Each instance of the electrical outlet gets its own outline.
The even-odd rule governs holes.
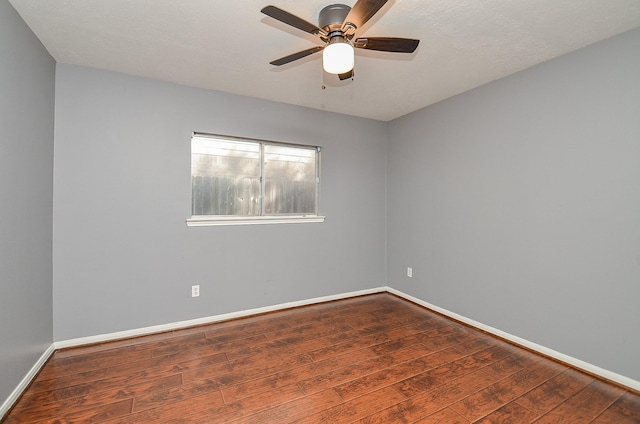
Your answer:
[[[407,277],[412,278],[412,269],[411,267],[407,267]]]
[[[198,297],[200,294],[200,286],[198,285],[194,285],[192,286],[191,295],[193,297]]]

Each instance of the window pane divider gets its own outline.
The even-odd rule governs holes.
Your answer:
[[[264,186],[264,143],[259,143],[260,161],[260,193],[259,204],[260,216],[265,216],[264,203],[264,197],[265,193]]]

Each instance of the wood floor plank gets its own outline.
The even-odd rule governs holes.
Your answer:
[[[21,412],[22,420],[30,422],[37,422],[41,420],[45,420],[51,416],[65,416],[66,411],[85,411],[94,410],[104,405],[114,405],[120,401],[132,398],[138,394],[145,393],[152,393],[172,387],[179,386],[182,382],[181,375],[177,374],[171,376],[159,378],[142,383],[127,385],[123,388],[103,391],[93,391],[83,396],[60,399],[59,401],[42,404],[38,402],[28,405],[23,406]],[[121,404],[118,409],[122,408]]]
[[[206,339],[213,342],[220,343],[231,342],[235,340],[247,338],[253,336],[257,336],[276,331],[291,328],[289,323],[283,319],[267,319],[261,321],[246,323],[241,321],[236,323],[237,325],[219,329],[213,328],[205,332]]]
[[[107,343],[92,344],[90,345],[63,349],[55,352],[53,356],[54,360],[61,359],[79,357],[84,357],[88,359],[87,355],[91,353],[91,358],[97,357],[97,354],[102,353],[112,356],[116,356],[123,352],[149,350],[166,345],[186,342],[193,340],[202,339],[204,336],[204,330],[199,327],[193,327],[182,329],[158,333],[126,339],[112,341]]]
[[[320,348],[330,341],[333,336],[315,337],[310,339],[301,335],[296,336],[291,336],[283,339],[271,340],[255,344],[238,349],[232,349],[226,350],[227,357],[231,360],[243,357],[261,355],[266,355],[273,356],[282,355],[282,352],[289,352],[293,354],[303,354]]]
[[[160,347],[153,349],[152,354],[153,358],[165,356],[174,356],[181,353],[189,357],[193,357],[199,355],[209,355],[217,353],[221,353],[236,349],[240,349],[255,346],[257,343],[266,342],[267,338],[262,334],[258,335],[252,335],[245,337],[238,337],[234,339],[222,342],[218,342],[207,338],[187,343],[179,343]]]
[[[102,379],[106,377],[107,368],[92,370],[79,373],[62,376],[58,378],[53,378],[46,380],[38,379],[30,386],[29,390],[32,394],[45,391],[49,391],[79,384]]]
[[[459,354],[450,361],[432,369],[423,371],[396,384],[396,388],[407,397],[410,397],[438,386],[461,376],[483,368],[504,358],[509,356],[511,352],[499,347],[489,348],[471,355],[464,356],[463,354]]]
[[[80,355],[61,357],[57,352],[53,354],[49,362],[49,368],[54,369],[77,366],[84,368],[86,364],[93,365],[94,363],[98,363],[97,367],[101,367],[101,364],[108,363],[117,357],[137,358],[141,357],[146,359],[149,355],[149,349],[142,347],[139,345],[134,345],[115,349],[111,349],[93,353],[91,356],[85,355]]]
[[[380,408],[385,408],[405,400],[404,396],[391,387],[384,388],[367,394],[316,413],[307,415],[296,421],[296,423],[301,424],[334,423],[332,424],[350,423],[356,421],[369,415]]]
[[[172,403],[141,411],[134,412],[116,419],[105,421],[109,424],[133,424],[156,423],[184,423],[225,422],[222,420],[215,420],[211,418],[216,408],[223,407],[224,403],[221,396],[219,393],[212,393],[187,399],[181,402]]]
[[[617,400],[623,396],[625,392],[621,389],[596,380],[542,417],[534,422],[537,424],[589,423],[601,414]]]
[[[411,348],[417,348],[430,351],[435,351],[432,349],[428,349],[425,345],[421,343],[423,333],[412,334],[412,335],[394,339],[378,344],[371,346],[370,349],[378,355],[382,355],[402,349]]]
[[[106,368],[114,364],[114,362],[123,364],[128,362],[132,362],[150,359],[152,354],[150,350],[132,350],[106,356],[94,358],[90,355],[86,358],[79,358],[83,360],[77,360],[69,363],[65,362],[60,363],[54,360],[48,362],[46,367],[38,374],[37,381],[58,378],[65,376]]]
[[[139,412],[173,404],[187,400],[206,396],[209,403],[218,406],[224,404],[224,399],[219,389],[219,384],[211,379],[204,379],[191,384],[178,386],[150,392],[141,393],[134,397],[132,412]]]
[[[368,424],[405,423],[403,422],[411,423],[423,418],[431,415],[447,407],[457,401],[487,386],[496,382],[496,377],[485,373],[481,369],[442,385],[429,390],[416,393],[407,399],[396,404],[388,408],[382,408],[361,420],[360,422]]]
[[[224,397],[227,401],[233,401],[241,399],[245,397],[271,390],[276,390],[280,387],[316,377],[340,368],[348,367],[364,361],[378,357],[372,350],[366,348],[358,351],[352,352],[317,362],[312,362],[291,368],[243,383],[227,387],[222,390]]]
[[[42,424],[75,423],[73,424],[96,423],[104,422],[115,417],[123,417],[131,412],[132,399],[124,400],[108,404],[100,405],[90,409],[69,411],[62,414],[54,420],[46,419],[39,421],[33,421],[33,423]]]
[[[636,424],[640,423],[640,396],[627,392],[593,421],[594,424]]]
[[[151,393],[171,387],[182,385],[182,377],[179,373],[171,376],[159,377],[155,376],[146,379],[133,382],[122,379],[107,379],[96,382],[45,392],[38,393],[28,398],[27,402],[21,406],[23,415],[29,417],[35,414],[47,413],[51,411],[63,411],[71,409],[89,409],[101,404],[112,403],[123,399],[132,398],[138,394],[145,393]]]
[[[230,423],[237,424],[252,424],[275,423],[281,424],[294,423],[298,422],[308,415],[313,415],[330,408],[343,402],[334,390],[328,389],[277,406],[237,420],[234,420]]]
[[[640,397],[449,319],[387,293],[382,293],[235,319],[161,333],[55,352],[1,424],[68,423],[99,422],[107,424],[180,423],[284,424],[289,423],[459,423],[528,422],[537,420],[541,423],[590,422],[601,424],[640,423]]]
[[[454,410],[467,419],[472,422],[476,421],[481,418],[500,408],[525,393],[565,370],[567,368],[558,364],[537,363],[492,385],[450,406],[454,409]]]
[[[71,357],[88,355],[104,351],[108,351],[131,346],[142,345],[146,345],[155,339],[158,340],[166,340],[168,336],[167,333],[158,333],[158,334],[142,336],[138,337],[112,341],[105,343],[92,344],[74,347],[65,348],[57,351],[52,355],[52,359],[55,358],[61,359]]]
[[[302,311],[286,321],[291,328],[295,328],[307,325],[313,322],[319,326],[332,326],[347,323],[354,329],[367,327],[375,323],[380,323],[384,322],[380,318],[373,315],[376,307],[376,303],[366,304],[361,303],[349,306],[332,305],[323,307],[319,312],[312,307],[308,310]]]
[[[264,334],[268,341],[285,340],[291,337],[302,337],[307,340],[309,340],[324,337],[353,330],[353,328],[347,324],[343,323],[337,323],[330,325],[323,325],[321,326],[316,323],[310,323],[310,324],[287,328],[267,333]]]
[[[278,405],[304,397],[304,395],[296,385],[282,387],[279,391],[263,393],[231,403],[219,405],[217,396],[212,399],[207,395],[187,399],[183,401],[132,414],[119,418],[117,422],[122,424],[159,423],[175,422],[186,423],[227,423],[233,420],[249,416]]]
[[[492,364],[485,368],[487,372],[500,378],[507,377],[539,362],[543,361],[542,357],[533,354],[527,351],[521,350],[507,357]]]
[[[571,369],[567,370],[518,398],[515,402],[540,416],[548,412],[581,390],[589,384],[594,381],[594,378]]]
[[[280,370],[298,366],[312,362],[311,358],[307,354],[299,355],[288,355],[284,351],[281,355],[265,355],[241,358],[225,363],[217,364],[183,372],[183,380],[185,384],[198,381],[204,378],[209,378],[215,380],[220,387],[225,387],[240,384],[260,377],[266,375],[272,374]]]
[[[369,347],[393,340],[404,336],[418,333],[420,330],[413,327],[395,327],[393,323],[385,325],[379,325],[356,331],[352,333],[347,332],[339,337],[329,337],[323,341],[324,345],[318,344],[317,348],[309,353],[314,360],[320,360],[349,351],[357,350],[363,347]]]
[[[134,377],[138,375],[163,374],[179,372],[185,372],[213,366],[224,367],[228,364],[227,356],[223,353],[217,353],[208,355],[197,355],[193,358],[180,355],[153,358],[148,360],[132,362],[121,364],[115,364],[106,370],[106,377],[113,378],[113,377],[122,376]]]
[[[456,412],[450,408],[446,408],[438,412],[427,417],[421,419],[415,422],[415,424],[470,424],[470,422],[462,417]],[[515,423],[519,421],[511,421],[511,423]]]
[[[388,367],[384,369],[344,383],[334,386],[334,390],[340,395],[343,400],[349,400],[380,388],[392,385],[397,382],[435,368],[442,364],[452,362],[462,356],[459,352],[451,348],[435,352],[430,352],[418,358],[404,361]],[[407,352],[414,352],[412,349]]]
[[[389,355],[375,357],[355,364],[347,365],[313,377],[298,381],[298,385],[307,395],[333,387],[339,384],[343,383],[388,367],[396,363],[393,357]]]
[[[475,424],[499,424],[522,423],[528,423],[534,420],[537,416],[537,414],[514,402],[511,402],[500,408],[481,419],[475,422]]]

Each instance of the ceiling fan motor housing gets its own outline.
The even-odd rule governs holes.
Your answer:
[[[323,8],[320,12],[318,17],[319,27],[323,29],[329,33],[333,31],[341,29],[345,20],[351,9],[349,6],[342,4],[333,4]]]

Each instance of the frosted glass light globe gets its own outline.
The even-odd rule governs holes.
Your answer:
[[[352,45],[346,42],[335,42],[326,46],[323,51],[323,67],[326,72],[332,74],[341,74],[346,73],[352,70],[354,66],[354,49]]]

